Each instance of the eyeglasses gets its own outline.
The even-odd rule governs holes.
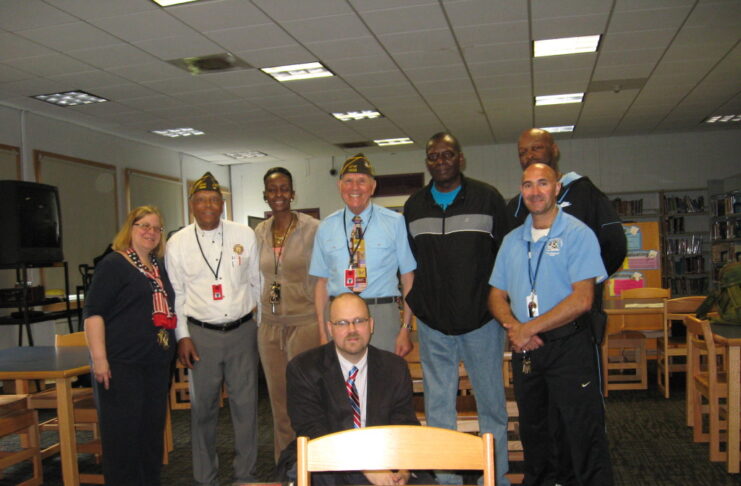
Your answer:
[[[223,198],[216,196],[210,197],[193,197],[192,200],[194,204],[199,205],[203,205],[207,204],[216,205],[220,204],[223,200]]]
[[[162,226],[154,226],[148,223],[134,223],[133,226],[137,226],[145,232],[152,231],[156,233],[160,233],[164,232],[165,228]]]
[[[332,322],[333,325],[340,328],[345,328],[352,324],[356,327],[363,326],[369,322],[369,318],[359,317],[352,319],[352,321],[342,320]]]
[[[452,151],[446,151],[438,153],[427,153],[427,159],[432,162],[436,162],[441,159],[447,161],[454,159],[458,154]]]

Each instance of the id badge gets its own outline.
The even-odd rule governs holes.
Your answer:
[[[224,298],[222,288],[222,284],[213,284],[212,287],[212,294],[213,300],[221,300]]]
[[[355,285],[356,276],[355,273],[355,269],[346,269],[345,272],[345,286],[350,289],[352,289]]]
[[[526,303],[528,311],[528,315],[531,319],[539,316],[538,303],[537,295],[532,291],[526,298]]]

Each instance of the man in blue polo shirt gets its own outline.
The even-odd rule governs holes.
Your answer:
[[[562,211],[555,202],[561,185],[553,168],[539,163],[528,167],[522,175],[521,194],[530,214],[523,224],[507,235],[499,252],[490,281],[489,308],[498,321],[506,328],[514,351],[512,361],[516,399],[520,414],[520,431],[525,454],[525,485],[541,485],[551,474],[549,462],[549,406],[559,411],[562,444],[557,447],[570,451],[576,484],[608,486],[613,483],[605,426],[596,350],[589,332],[576,319],[591,308],[595,284],[607,277],[600,255],[600,248],[594,233],[580,221]]]
[[[315,307],[321,342],[326,344],[327,338],[324,324],[327,320],[326,309],[329,300],[338,295],[350,291],[360,295],[369,305],[371,313],[378,324],[374,329],[373,340],[374,346],[402,356],[406,355],[413,347],[409,336],[412,313],[404,301],[403,314],[400,320],[400,303],[411,289],[416,262],[409,247],[403,216],[390,210],[371,203],[370,199],[377,186],[370,161],[361,153],[345,160],[339,175],[338,187],[345,206],[322,221],[316,233],[309,273],[317,278],[315,289]],[[399,280],[402,288],[399,292]]]

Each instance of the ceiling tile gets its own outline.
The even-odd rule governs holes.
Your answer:
[[[635,64],[633,65],[627,65],[605,66],[598,65],[595,70],[592,77],[592,81],[601,81],[626,78],[627,79],[632,79],[645,78],[649,76],[655,66],[654,64]]]
[[[375,56],[367,56],[343,59],[334,60],[328,63],[328,67],[335,73],[343,76],[348,75],[389,71],[396,69],[396,65],[386,54]]]
[[[153,81],[171,78],[191,76],[190,74],[169,64],[160,62],[155,62],[151,63],[109,68],[108,71],[132,81],[139,82]]]
[[[106,46],[120,44],[120,40],[102,30],[83,22],[75,22],[61,25],[52,26],[36,29],[23,31],[18,34],[25,38],[46,46],[58,51],[82,49],[92,46]]]
[[[93,90],[99,87],[114,86],[119,85],[127,81],[113,74],[103,71],[93,71],[60,75],[49,76],[50,79],[64,83],[71,83],[77,85],[78,89],[89,90]]]
[[[375,35],[421,31],[448,27],[447,23],[439,6],[435,4],[427,5],[397,8],[390,10],[364,12],[360,15]]]
[[[272,18],[280,22],[287,21],[315,18],[339,14],[350,13],[351,9],[345,0],[297,0],[278,2],[271,0],[253,0],[253,2],[268,14]]]
[[[0,89],[2,84],[2,83],[18,81],[34,77],[34,75],[27,72],[16,69],[7,64],[0,63]]]
[[[631,32],[646,30],[669,29],[678,29],[686,19],[691,9],[691,5],[684,5],[673,8],[667,8],[659,9],[615,12],[611,18],[609,27],[606,31],[610,33]]]
[[[72,73],[87,71],[94,69],[89,65],[62,54],[51,54],[49,55],[22,58],[6,61],[5,64],[29,73],[39,76],[50,76],[59,74]]]
[[[577,70],[592,69],[597,57],[597,53],[580,53],[582,54],[542,57],[533,59],[533,72],[536,74],[540,73],[563,72],[571,70]]]
[[[47,3],[76,17],[87,20],[92,19],[130,14],[134,12],[147,11],[156,11],[162,9],[152,2],[144,0],[131,2],[118,0],[112,1],[90,0],[43,0]]]
[[[200,34],[196,33],[189,33],[189,34],[163,38],[143,41],[134,42],[133,44],[143,50],[163,60],[170,60],[191,57],[196,57],[217,54],[223,52],[223,48]]]
[[[307,50],[299,45],[289,45],[280,47],[234,52],[236,56],[242,59],[250,65],[258,68],[307,63],[316,61],[315,57]]]
[[[600,52],[605,52],[631,50],[650,48],[666,48],[676,34],[677,29],[664,29],[660,30],[647,30],[635,32],[612,32],[608,31],[603,37],[600,44]]]
[[[137,64],[144,64],[153,62],[157,60],[154,56],[128,44],[118,44],[102,47],[98,47],[74,50],[70,50],[70,55],[88,64],[102,69],[132,65]]]
[[[193,34],[195,30],[169,15],[164,9],[138,12],[132,14],[91,20],[91,23],[126,41],[133,42],[183,35]]]
[[[43,46],[14,34],[8,33],[0,33],[0,61],[4,61],[26,57],[32,57],[55,54],[55,52]]]
[[[474,78],[489,76],[513,74],[530,74],[531,68],[529,59],[516,59],[505,61],[483,62],[478,63],[470,62],[467,63],[469,70]]]
[[[472,26],[479,26],[485,24],[495,24],[518,21],[526,21],[528,17],[527,6],[526,2],[511,1],[499,2],[493,2],[490,0],[475,0],[451,1],[445,0],[444,5],[445,11],[454,27]]]
[[[469,48],[478,45],[496,44],[514,42],[529,42],[529,33],[528,22],[524,21],[517,22],[497,23],[488,24],[483,26],[478,25],[462,27],[454,26],[454,32],[457,40],[462,48]]]
[[[167,8],[168,13],[194,28],[203,32],[272,23],[270,19],[257,7],[250,2],[243,0],[224,0],[216,2],[196,2]]]
[[[536,20],[549,19],[564,17],[573,17],[594,14],[606,14],[610,12],[613,3],[612,0],[555,0],[544,2],[534,2],[531,4],[532,12],[532,18]]]
[[[474,63],[525,59],[529,59],[530,55],[530,42],[515,42],[517,43],[494,44],[477,46],[463,49],[463,54],[467,63]]]
[[[353,39],[346,39],[339,41],[334,40],[322,42],[307,43],[306,48],[315,54],[321,62],[357,57],[376,56],[386,55],[384,50],[375,38],[370,36]]]
[[[209,89],[215,88],[208,80],[209,75],[200,75],[196,76],[190,75],[191,76],[143,82],[141,84],[146,87],[164,94],[170,95],[191,92],[196,90]]]
[[[78,19],[56,8],[38,0],[3,0],[0,4],[0,28],[10,32],[14,32],[66,23],[74,22]]]
[[[325,17],[286,22],[281,24],[288,32],[302,43],[321,42],[330,39],[335,40],[350,39],[369,36],[369,31],[355,14],[345,14],[341,15],[334,15]]]
[[[295,45],[296,42],[287,34],[277,26],[272,24],[267,24],[228,29],[208,32],[207,37],[230,51],[244,51]]]
[[[532,36],[534,40],[552,39],[556,38],[593,35],[603,33],[608,19],[608,14],[585,15],[579,15],[571,17],[567,17],[551,18],[532,21]],[[550,2],[538,2],[544,4]]]
[[[433,29],[425,31],[379,35],[379,40],[388,51],[393,54],[413,52],[422,52],[457,51],[457,47],[449,29],[446,28],[442,29]]]

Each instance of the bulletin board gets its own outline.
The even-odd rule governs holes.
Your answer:
[[[653,287],[661,287],[661,253],[659,231],[659,223],[655,221],[648,221],[644,222],[623,223],[628,245],[627,255],[620,269],[605,283],[605,298],[619,298],[621,291],[630,288]]]
[[[178,178],[132,169],[126,169],[126,191],[128,210],[144,205],[152,205],[158,208],[163,217],[167,233],[183,226],[183,196],[182,183]]]

